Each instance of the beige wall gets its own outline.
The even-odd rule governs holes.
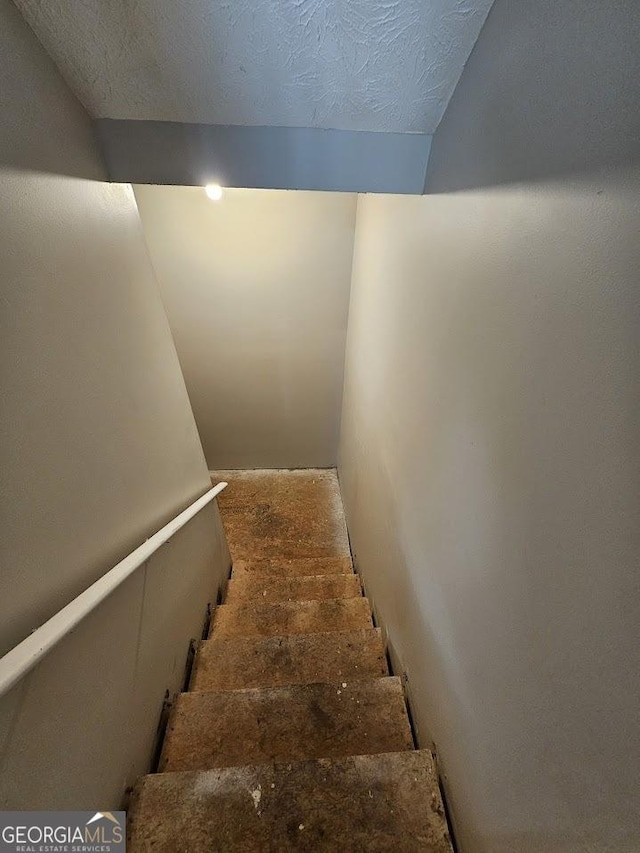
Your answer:
[[[1,511],[0,651],[10,649],[210,486],[207,469],[159,293],[148,258],[132,189],[100,182],[103,172],[86,116],[13,6],[0,2],[0,250],[2,270],[0,281],[0,397]],[[119,805],[125,785],[146,769],[165,689],[176,690],[181,682],[189,639],[200,632],[206,606],[227,569],[228,557],[216,510],[213,506],[115,593],[0,703],[0,807],[5,808],[93,808]]]
[[[336,464],[356,201],[352,194],[227,189],[221,202],[211,202],[201,188],[136,186],[136,193],[149,249],[162,292],[209,468],[324,467]]]
[[[397,671],[406,671],[420,742],[437,745],[462,853],[631,853],[640,849],[637,794],[640,704],[639,585],[640,530],[639,453],[640,188],[637,73],[638,6],[631,3],[529,3],[497,0],[434,143],[430,182],[440,193],[419,198],[368,196],[359,199],[339,470],[352,546],[379,619],[388,631]],[[579,174],[562,174],[568,161],[579,166]],[[518,160],[529,168],[517,183]],[[546,145],[547,165],[538,153]]]

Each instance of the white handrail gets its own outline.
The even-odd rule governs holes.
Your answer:
[[[164,544],[227,486],[227,482],[221,482],[208,491],[79,595],[0,659],[0,696],[4,695],[42,659],[52,648],[138,568],[142,565]]]

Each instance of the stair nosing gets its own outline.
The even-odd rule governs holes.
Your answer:
[[[268,635],[269,636],[257,635],[224,638],[208,637],[197,642],[198,649],[202,644],[213,643],[254,642],[268,642],[280,639],[289,641],[290,640],[295,641],[310,636],[326,635],[328,637],[333,637],[340,635],[356,634],[360,632],[375,632],[380,639],[382,647],[386,648],[381,628],[377,626],[357,628],[336,631],[321,631],[296,634]]]
[[[295,684],[264,687],[234,688],[227,690],[223,690],[219,688],[208,690],[201,689],[182,691],[176,694],[175,702],[181,701],[181,697],[190,696],[233,693],[237,694],[254,692],[253,693],[281,692],[295,690],[302,690],[316,686],[334,687],[339,689],[356,681],[360,685],[367,682],[376,683],[381,681],[397,683],[404,696],[404,690],[401,676],[389,674],[381,676],[366,676],[362,678],[355,678],[347,677],[336,680],[322,681],[317,680]]]
[[[380,753],[362,753],[332,758],[293,759],[289,761],[248,762],[248,763],[201,770],[177,770],[160,773],[147,773],[141,776],[136,783],[135,788],[143,784],[145,780],[158,780],[158,784],[162,784],[160,780],[164,777],[185,776],[191,776],[199,774],[212,774],[231,771],[235,768],[255,767],[260,768],[287,768],[307,764],[317,764],[322,766],[329,761],[333,763],[347,761],[364,757],[374,758],[378,756],[387,756],[391,755],[402,756],[420,754],[424,754],[433,760],[433,753],[431,749],[425,747],[405,750],[398,750]]]
[[[283,605],[295,604],[296,605],[311,603],[324,603],[349,600],[364,600],[368,602],[368,597],[364,595],[360,596],[355,596],[347,598],[337,597],[322,599],[305,599],[293,601],[284,601],[266,602],[258,599],[254,602],[256,606],[268,607],[277,607]],[[214,612],[223,607],[234,607],[235,605],[228,605],[224,604],[217,605]],[[242,602],[243,607],[247,606],[247,602]]]
[[[249,574],[247,580],[257,580],[262,577],[280,581],[297,581],[323,578],[332,579],[347,577],[348,578],[354,577],[360,580],[359,576],[355,572],[335,574],[318,574],[287,576],[268,575],[262,576],[258,572]],[[237,581],[241,578],[231,576],[228,582]]]
[[[360,577],[354,573],[349,575],[319,575],[281,576],[267,575],[263,577],[253,574],[242,576],[231,577],[227,583],[222,604],[229,604],[228,597],[232,594],[244,603],[249,603],[253,601],[260,603],[279,603],[291,601],[314,601],[353,598],[364,596],[363,586]],[[326,585],[333,594],[322,598],[305,598],[295,597],[306,593],[305,585],[312,586],[319,581],[326,581]],[[289,585],[294,595],[290,598],[268,599],[269,594],[274,587],[286,590]],[[331,590],[331,586],[336,583],[336,578],[353,578],[354,582],[345,585],[342,594],[335,594],[341,590]]]

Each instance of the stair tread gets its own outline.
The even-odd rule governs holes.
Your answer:
[[[248,574],[287,576],[299,576],[341,574],[353,574],[352,560],[348,555],[343,557],[310,557],[298,558],[276,557],[234,560],[232,574],[234,578]]]
[[[216,638],[246,636],[283,636],[297,634],[323,633],[373,627],[370,605],[367,599],[363,597],[356,598],[272,603],[267,604],[261,603],[222,605],[216,608],[210,632],[210,638]]]
[[[224,604],[231,604],[237,601],[275,602],[357,597],[363,595],[359,579],[355,574],[338,574],[284,577],[262,576],[255,574],[248,574],[232,579],[228,582]]]
[[[252,765],[205,771],[161,774],[144,777],[136,786],[129,814],[128,853],[145,853],[152,848],[157,853],[217,851],[224,853],[264,853],[268,851],[322,851],[326,853],[416,853],[452,853],[432,756],[425,750],[259,766]]]
[[[268,687],[302,683],[341,681],[347,679],[386,676],[388,669],[380,629],[369,628],[355,631],[322,633],[303,635],[206,640],[199,645],[194,663],[191,690],[239,689],[254,687]]]
[[[159,767],[160,772],[206,769],[243,764],[339,757],[349,755],[412,750],[413,743],[401,681],[396,676],[369,680],[228,691],[182,693],[178,696],[170,717]]]
[[[217,479],[229,482],[229,487],[219,496],[218,500],[230,552],[234,558],[284,556],[293,558],[311,556],[349,556],[349,544],[336,469],[311,469],[287,471],[286,470],[216,471]]]

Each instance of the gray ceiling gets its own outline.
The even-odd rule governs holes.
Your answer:
[[[210,124],[326,128],[388,132],[434,133],[493,0],[192,0],[186,3],[174,0],[14,0],[92,117],[139,119]]]

